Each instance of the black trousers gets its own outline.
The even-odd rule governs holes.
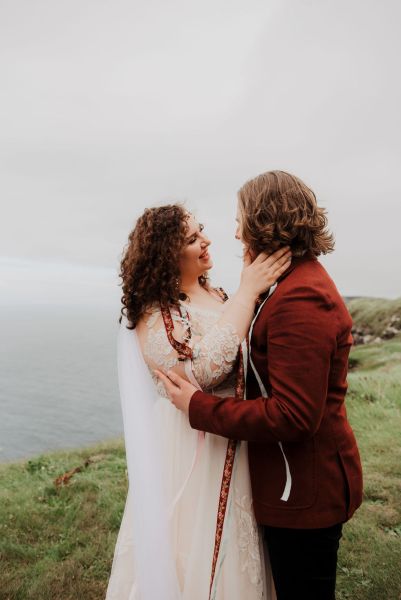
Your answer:
[[[337,557],[339,543],[342,533],[342,523],[328,528],[314,529],[292,529],[264,526],[264,534],[269,553],[271,566],[278,600],[335,600],[335,592]]]

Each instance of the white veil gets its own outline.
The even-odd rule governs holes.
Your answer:
[[[127,502],[132,503],[134,542],[135,581],[138,600],[179,600],[180,594],[170,542],[168,506],[162,481],[162,454],[158,437],[155,433],[155,425],[153,413],[155,403],[157,399],[157,391],[142,355],[136,331],[127,329],[127,319],[123,316],[118,337],[118,374],[123,416],[129,487]]]

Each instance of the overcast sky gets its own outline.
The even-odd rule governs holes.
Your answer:
[[[266,170],[277,168],[294,172],[314,188],[320,204],[328,209],[330,225],[337,240],[336,252],[322,260],[344,295],[401,296],[400,64],[400,0],[201,0],[107,0],[0,0],[0,190],[1,206],[0,269],[3,299],[29,289],[23,300],[39,301],[42,293],[49,300],[55,276],[61,295],[63,281],[71,299],[85,297],[82,286],[101,286],[105,297],[115,297],[115,274],[120,254],[135,220],[145,207],[183,199],[204,224],[213,242],[214,280],[233,290],[240,270],[240,248],[234,238],[236,191],[244,181]]]

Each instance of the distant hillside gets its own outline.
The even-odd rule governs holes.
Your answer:
[[[374,337],[389,338],[394,337],[401,329],[401,298],[393,300],[372,298],[356,298],[348,300],[347,304],[354,322],[354,327],[365,335],[370,335]]]

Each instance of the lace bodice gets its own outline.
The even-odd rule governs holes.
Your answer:
[[[237,359],[240,342],[238,335],[233,325],[229,323],[218,324],[222,312],[218,309],[210,310],[195,306],[188,306],[182,302],[180,315],[178,310],[171,309],[174,325],[174,337],[179,341],[186,341],[193,349],[192,371],[202,390],[224,395],[231,393],[235,385],[235,376],[234,369]],[[168,339],[162,315],[159,307],[154,307],[147,316],[145,339],[141,340],[145,360],[149,368],[160,395],[166,396],[164,387],[152,371],[156,368],[167,370],[172,369],[181,375],[185,376],[184,366]],[[190,340],[188,334],[189,330],[191,333]]]

